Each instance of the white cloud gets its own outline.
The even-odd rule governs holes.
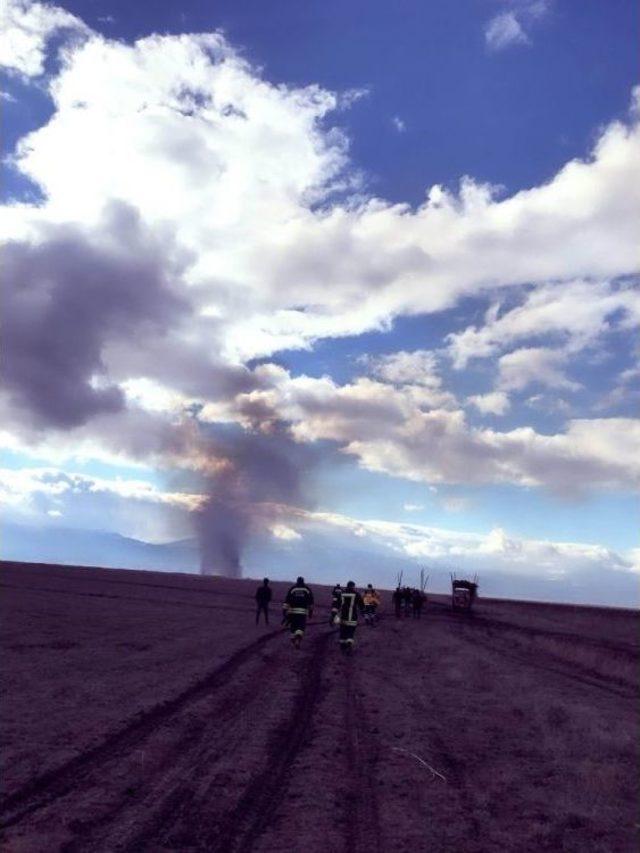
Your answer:
[[[630,562],[632,566],[633,571],[640,574],[640,548],[635,548],[628,551],[627,557]]]
[[[630,383],[640,379],[640,366],[634,366],[634,367],[626,369],[620,373],[620,381],[624,384]]]
[[[293,528],[283,524],[276,524],[270,529],[274,538],[286,541],[302,540],[302,536],[295,530]]]
[[[548,393],[539,393],[531,396],[525,399],[524,403],[528,408],[542,412],[567,416],[571,414],[572,408],[568,402],[556,394]]]
[[[102,530],[106,529],[143,540],[159,542],[191,534],[190,514],[202,505],[203,495],[190,493],[164,491],[148,481],[120,477],[112,479],[72,473],[49,467],[16,469],[0,469],[0,500],[5,520],[40,525],[70,523],[76,528]]]
[[[398,133],[404,133],[406,130],[406,124],[404,120],[397,116],[393,116],[391,120],[394,127]]]
[[[424,505],[420,504],[408,503],[403,504],[403,509],[408,512],[415,512],[420,511],[425,509]]]
[[[516,15],[513,11],[506,11],[498,14],[489,21],[485,29],[485,42],[490,50],[498,51],[510,46],[520,44],[528,44],[529,40]]]
[[[494,414],[499,416],[504,414],[510,409],[510,401],[508,395],[503,391],[497,391],[479,395],[473,395],[467,398],[467,403],[471,404],[483,414]]]
[[[515,3],[507,1],[507,5],[511,7],[495,15],[487,24],[485,28],[485,42],[489,50],[495,52],[517,45],[530,44],[531,40],[528,31],[542,19],[548,13],[551,4],[549,0],[519,0]]]
[[[412,352],[398,351],[387,355],[376,357],[368,357],[364,363],[368,365],[372,374],[383,381],[395,384],[418,385],[429,387],[436,389],[441,387],[441,380],[438,374],[437,358],[433,352],[422,350],[417,350]]]
[[[562,351],[539,347],[530,347],[516,350],[501,357],[498,361],[499,372],[498,383],[499,388],[505,391],[516,391],[521,390],[534,383],[551,388],[575,391],[582,387],[579,383],[569,380],[562,369],[567,360],[567,353]]]
[[[161,491],[149,481],[118,478],[111,479],[66,472],[59,469],[44,468],[0,469],[0,494],[3,502],[9,504],[19,504],[36,493],[44,494],[57,497],[69,493],[111,493],[127,500],[169,504],[182,507],[188,510],[196,509],[202,501],[202,495]]]
[[[103,207],[115,198],[137,210],[147,227],[171,236],[192,261],[182,275],[184,288],[201,316],[210,319],[191,335],[193,345],[206,352],[211,325],[216,325],[222,353],[236,360],[268,354],[284,347],[305,346],[317,339],[386,327],[395,316],[448,309],[464,296],[524,282],[621,275],[637,268],[633,222],[640,208],[640,193],[633,178],[640,149],[638,129],[617,122],[606,128],[590,160],[569,162],[549,183],[498,201],[494,190],[465,177],[457,195],[435,186],[418,210],[355,194],[343,205],[334,201],[357,183],[357,173],[349,167],[346,137],[328,121],[341,108],[341,97],[316,86],[298,89],[269,85],[219,34],[148,37],[131,46],[97,37],[67,52],[62,73],[50,84],[56,110],[48,124],[21,140],[15,163],[46,192],[47,203],[36,210],[27,205],[13,206],[2,227],[8,236],[33,235],[36,220],[82,223],[99,229]]]
[[[78,18],[57,6],[25,0],[3,0],[0,10],[0,29],[2,36],[0,43],[0,67],[17,72],[27,77],[34,77],[43,74],[47,42],[53,36],[64,30],[70,36],[88,36],[90,29]]]
[[[613,329],[624,330],[634,328],[640,323],[640,294],[635,283],[616,284],[609,281],[572,280],[567,282],[555,282],[541,285],[523,294],[518,304],[504,311],[500,302],[495,302],[487,313],[483,326],[469,326],[461,332],[448,335],[448,351],[455,367],[462,370],[472,358],[487,358],[507,349],[519,341],[534,339],[545,340],[550,336],[568,353],[576,353],[588,346],[595,345],[603,334]]]
[[[575,542],[562,542],[516,537],[497,527],[485,533],[467,533],[424,525],[372,520],[356,519],[336,513],[298,511],[293,511],[298,524],[302,525],[327,527],[345,531],[413,559],[430,561],[434,567],[457,567],[463,570],[501,572],[507,575],[547,578],[575,577],[588,570],[632,572],[635,568],[634,554],[624,555],[602,546]],[[285,516],[292,510],[282,507],[281,511]]]
[[[354,431],[352,440],[345,444],[344,452],[353,455],[367,469],[413,480],[437,483],[510,483],[523,486],[545,487],[561,493],[573,493],[596,488],[634,488],[640,481],[640,468],[632,459],[640,454],[640,424],[633,419],[613,418],[585,421],[570,421],[566,431],[549,437],[528,426],[505,432],[469,428],[460,412],[435,411],[414,416],[410,421],[382,436],[363,437]],[[322,436],[329,439],[331,431],[325,425]],[[344,442],[346,430],[343,425],[340,433]],[[622,445],[616,444],[619,434],[624,440]]]
[[[91,371],[64,377],[98,393],[97,376],[113,390],[112,409],[86,410],[86,419],[64,433],[35,422],[34,411],[5,400],[3,416],[21,442],[45,449],[49,458],[85,453],[95,457],[197,467],[215,463],[199,445],[194,418],[184,415],[191,402],[202,406],[201,421],[229,420],[264,431],[284,421],[299,442],[332,440],[366,467],[423,482],[502,482],[572,488],[625,485],[636,480],[637,466],[616,451],[618,431],[630,442],[638,429],[631,420],[571,421],[565,433],[547,437],[527,428],[504,433],[471,429],[442,385],[429,352],[399,353],[373,362],[373,374],[341,386],[329,378],[295,377],[270,364],[249,372],[242,361],[287,347],[309,346],[317,339],[388,328],[395,317],[441,311],[468,297],[528,287],[524,303],[449,341],[458,365],[479,354],[495,355],[533,335],[556,329],[566,349],[596,338],[609,323],[630,328],[635,296],[630,288],[608,282],[637,270],[636,223],[640,210],[640,133],[635,119],[606,126],[588,159],[571,161],[546,183],[502,199],[494,188],[464,177],[456,194],[436,185],[417,209],[366,196],[348,159],[347,138],[333,122],[348,100],[318,86],[300,88],[269,84],[220,33],[149,37],[130,45],[94,35],[65,47],[60,74],[48,82],[54,110],[47,124],[20,140],[14,164],[43,189],[43,203],[10,205],[0,211],[0,228],[31,287],[18,291],[17,313],[59,337],[65,324],[45,324],[51,280],[64,284],[69,298],[55,308],[85,333]],[[137,261],[143,256],[186,305],[184,316],[164,315],[162,331],[151,335],[147,316],[127,335],[91,310],[91,278],[69,283],[61,244],[98,255],[106,264],[101,297],[118,287],[122,300],[140,297]],[[38,73],[45,36],[69,14],[48,6],[53,18],[38,30],[34,48],[20,53],[23,70]],[[87,311],[79,322],[73,311],[75,286]],[[20,366],[45,362],[30,348]],[[120,211],[120,229],[113,230],[113,210]]]
[[[287,371],[272,364],[256,369],[266,387],[236,397],[233,403],[203,409],[200,417],[211,420],[238,420],[247,428],[258,426],[264,429],[282,419],[290,424],[290,431],[298,442],[336,441],[344,453],[354,456],[364,468],[419,482],[434,483],[510,483],[523,486],[542,486],[560,492],[578,492],[595,488],[629,488],[640,481],[640,421],[628,418],[607,418],[569,421],[566,431],[546,436],[527,426],[505,432],[469,427],[463,411],[427,406],[415,386],[395,386],[361,377],[341,387],[328,377],[290,376]]]

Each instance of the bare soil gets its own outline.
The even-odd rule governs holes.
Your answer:
[[[3,851],[202,851],[224,853],[283,851],[456,851],[633,851],[638,849],[638,674],[640,618],[636,612],[479,600],[472,617],[452,613],[444,598],[432,596],[420,620],[394,618],[387,593],[382,620],[376,628],[358,627],[355,654],[343,658],[328,620],[329,590],[317,588],[319,603],[300,651],[294,651],[278,623],[285,584],[276,584],[271,626],[254,626],[254,582],[174,574],[5,563],[1,565],[3,670],[1,839]]]

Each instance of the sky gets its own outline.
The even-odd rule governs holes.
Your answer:
[[[456,2],[186,2],[179,5],[88,0],[57,5],[8,0],[2,10],[2,201],[4,356],[0,481],[8,538],[3,557],[50,560],[62,535],[70,545],[96,531],[96,549],[83,560],[114,566],[128,560],[120,539],[162,547],[193,539],[206,573],[302,573],[327,583],[348,572],[353,553],[361,555],[356,582],[393,586],[396,564],[416,573],[425,565],[442,584],[450,571],[479,572],[494,593],[608,604],[638,604],[637,486],[640,477],[638,236],[640,204],[640,92],[636,65],[637,3],[542,0],[468,0]]]

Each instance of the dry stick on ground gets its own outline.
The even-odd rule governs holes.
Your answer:
[[[403,748],[397,747],[392,747],[391,750],[406,753],[414,758],[418,761],[430,771],[434,777],[438,777],[446,783],[447,779],[439,772],[432,767],[419,756],[412,752]]]

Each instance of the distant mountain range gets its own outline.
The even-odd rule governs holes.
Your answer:
[[[11,524],[3,524],[0,551],[3,559],[30,562],[48,562],[61,564],[129,568],[179,572],[197,572],[199,568],[199,557],[197,543],[191,540],[178,541],[165,544],[151,544],[109,532],[60,528],[41,528]]]
[[[258,578],[266,576],[276,580],[294,579],[299,573],[318,583],[332,584],[353,579],[360,585],[371,582],[382,588],[393,588],[398,571],[404,571],[404,583],[416,586],[421,565],[370,539],[360,540],[349,533],[318,528],[306,531],[303,539],[283,541],[268,535],[253,538],[243,554],[244,576]],[[151,544],[110,532],[57,528],[39,528],[8,523],[2,526],[0,557],[7,560],[197,573],[200,569],[199,549],[196,539],[187,539],[160,544]],[[480,570],[480,594],[492,597],[602,605],[639,607],[640,593],[637,574],[608,570],[603,584],[603,569],[584,570],[562,579],[497,570],[488,565]],[[431,560],[429,591],[449,592],[448,567]]]

